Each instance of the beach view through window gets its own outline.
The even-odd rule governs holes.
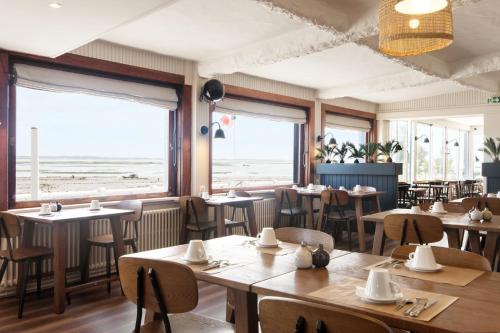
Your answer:
[[[218,112],[213,112],[213,121],[219,122],[225,133],[225,139],[214,139],[212,146],[212,189],[237,188],[247,188],[269,186],[288,185],[294,183],[294,159],[295,123],[247,116],[226,114]]]
[[[121,99],[74,93],[63,93],[16,87],[16,201],[37,199],[53,199],[141,193],[163,192],[167,189],[168,155],[168,110],[158,107]],[[31,156],[32,128],[36,128],[38,139],[39,171],[39,194],[32,193],[32,175]]]

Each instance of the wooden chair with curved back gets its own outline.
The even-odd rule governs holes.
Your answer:
[[[496,198],[488,197],[483,199],[485,203],[485,206],[495,215],[500,215],[500,198]]]
[[[37,286],[37,293],[39,296],[41,291],[42,269],[42,260],[47,259],[52,256],[53,252],[52,249],[44,247],[22,247],[14,248],[13,241],[16,237],[22,238],[22,227],[16,215],[4,212],[0,212],[0,240],[5,238],[7,245],[7,249],[0,251],[0,257],[3,261],[0,270],[0,281],[2,280],[7,268],[9,261],[16,263],[23,268],[22,273],[20,291],[21,291],[18,310],[18,318],[22,318],[23,314],[25,296],[29,273],[32,263],[35,263]]]
[[[443,237],[444,230],[442,222],[438,217],[428,215],[406,214],[389,214],[384,219],[384,234],[390,239],[395,240],[400,242],[400,245],[411,244],[426,244],[440,241]]]
[[[121,220],[125,225],[123,236],[124,244],[126,246],[131,246],[134,253],[138,251],[137,243],[139,235],[138,232],[138,223],[141,221],[143,212],[143,203],[139,200],[125,200],[119,202],[116,206],[117,209],[131,210],[135,213],[121,216]],[[92,246],[104,248],[106,257],[106,276],[111,278],[111,250],[113,250],[115,265],[119,261],[115,250],[115,243],[112,234],[106,234],[93,237],[87,239],[87,243],[86,250],[83,256],[84,267],[88,267],[91,248]],[[107,288],[109,294],[111,291],[111,282],[107,282]],[[128,230],[132,228],[132,236],[129,236]]]
[[[300,244],[302,241],[315,248],[322,244],[326,252],[331,252],[334,248],[334,241],[333,237],[329,234],[320,231],[308,229],[291,227],[285,227],[281,228],[275,229],[276,238],[281,241],[291,243],[295,243]]]
[[[248,223],[249,220],[246,206],[242,207],[233,206],[232,209],[231,219],[226,219],[225,223],[228,230],[228,234],[231,235],[233,234],[233,228],[242,227],[244,232],[246,236],[249,236]],[[243,191],[235,191],[236,197],[251,197],[250,193]],[[242,210],[241,215],[242,213],[242,221],[236,221],[236,214],[238,209]]]
[[[275,189],[276,207],[276,215],[274,227],[279,229],[282,216],[283,217],[287,217],[289,220],[289,226],[305,226],[305,223],[307,214],[307,210],[302,207],[301,202],[301,198],[298,193],[297,190],[289,188],[279,188]]]
[[[140,333],[199,332],[234,333],[233,325],[221,321],[190,313],[198,304],[198,288],[196,279],[192,270],[187,266],[179,263],[152,259],[144,259],[125,256],[119,259],[120,280],[124,294],[132,302],[137,305],[137,313],[134,333]],[[152,322],[141,325],[143,308],[160,314],[159,319],[155,318]]]
[[[486,257],[480,255],[472,252],[464,251],[457,249],[433,246],[432,249],[436,260],[439,264],[464,268],[474,269],[484,271],[491,271],[491,265]],[[395,248],[392,253],[391,257],[404,260],[408,259],[410,253],[415,252],[416,248],[416,245],[405,245]]]
[[[485,203],[484,198],[476,197],[467,197],[469,198],[464,198],[462,201],[462,205],[465,210],[468,211],[475,207],[482,210],[485,207],[484,204]]]
[[[380,320],[345,310],[340,309],[303,301],[278,297],[264,297],[259,303],[259,316],[262,333],[282,333],[286,332],[309,333],[315,333],[319,332],[328,333],[341,333],[345,332],[356,333],[388,333],[392,332],[390,328]]]
[[[187,244],[187,237],[189,232],[197,232],[201,233],[201,239],[204,240],[208,239],[211,233],[216,233],[216,223],[215,219],[209,219],[209,208],[203,198],[195,196],[182,196],[179,200],[182,217],[185,230],[185,236],[183,242]]]
[[[321,223],[323,230],[326,230],[328,223],[331,222],[334,224],[333,229],[333,235],[342,230],[340,223],[345,223],[347,228],[349,250],[352,251],[352,234],[351,225],[353,221],[356,221],[356,215],[354,211],[349,209],[350,198],[348,192],[343,190],[324,190],[321,194],[321,200],[320,204],[322,208],[322,216],[318,217],[323,221]]]

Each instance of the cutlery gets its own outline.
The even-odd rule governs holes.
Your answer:
[[[401,309],[406,305],[408,304],[412,304],[414,303],[412,299],[405,298],[398,300],[396,303],[396,311],[400,310]]]
[[[219,262],[218,262],[208,265],[202,269],[202,271],[206,271],[220,267],[221,263]]]
[[[419,308],[425,306],[428,300],[425,298],[416,298],[416,301],[413,306],[412,306],[406,310],[405,309],[404,315],[408,316],[413,312]]]
[[[428,309],[433,306],[433,305],[437,303],[437,300],[433,299],[426,302],[426,304],[424,306],[419,309],[415,311],[413,312],[415,313],[410,313],[410,316],[414,317],[418,317],[422,312]]]
[[[383,268],[387,267],[391,265],[395,262],[397,262],[397,260],[393,259],[389,261],[385,261],[378,264],[373,267],[379,268]]]

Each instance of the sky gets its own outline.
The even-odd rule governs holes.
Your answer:
[[[165,135],[168,124],[168,110],[157,107],[125,100],[74,93],[56,93],[37,90],[20,87],[16,87],[16,124],[16,155],[21,156],[29,156],[31,149],[31,127],[38,127],[39,151],[40,156],[84,156],[140,158],[163,158],[166,149],[165,140]]]

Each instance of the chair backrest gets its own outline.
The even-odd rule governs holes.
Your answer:
[[[137,307],[138,313],[136,325],[140,325],[142,308],[158,313],[179,313],[189,312],[197,306],[198,300],[198,289],[196,279],[192,270],[187,266],[179,263],[160,260],[137,258],[126,256],[119,257],[120,280],[123,292],[128,299],[135,304],[140,303],[142,293],[142,306]],[[156,282],[158,288],[156,292],[154,282]]]
[[[475,253],[452,248],[438,247],[433,246],[432,248],[436,261],[441,264],[451,266],[474,269],[484,271],[491,271],[491,266],[488,259],[485,257]],[[416,245],[405,245],[395,248],[392,253],[391,257],[404,260],[408,259],[410,253],[414,252],[416,248]]]
[[[4,212],[0,212],[0,238],[13,238],[17,237],[21,235],[21,226],[19,221],[16,215],[10,213]]]
[[[485,202],[485,206],[495,215],[500,215],[500,198],[496,198],[488,197],[483,199]]]
[[[243,191],[235,191],[235,195],[238,197],[251,197],[251,194],[247,192]]]
[[[349,204],[350,198],[348,192],[344,190],[337,190],[333,189],[335,190],[323,190],[321,193],[321,205],[333,207],[341,206],[342,207],[346,206]]]
[[[409,243],[416,243],[420,244],[437,242],[442,239],[444,230],[441,220],[435,216],[415,214],[389,214],[384,219],[384,231],[386,236],[390,239],[400,241],[401,245]]]
[[[443,203],[443,207],[447,212],[454,213],[463,213],[465,214],[467,212],[461,204],[451,203]],[[428,202],[424,202],[426,203],[420,203],[419,205],[421,209],[421,210],[425,211],[429,210],[432,203]]]
[[[464,198],[462,201],[462,205],[466,211],[468,211],[475,207],[476,207],[482,210],[483,208],[484,210],[484,198],[475,197],[471,197],[469,198]]]
[[[289,188],[277,188],[279,189],[275,189],[276,205],[278,211],[282,209],[289,209],[294,208],[300,206],[299,197],[297,190]]]
[[[281,228],[275,229],[276,238],[281,241],[300,244],[301,242],[305,242],[315,248],[322,244],[325,251],[330,252],[334,249],[334,240],[332,236],[326,233],[320,231],[309,229],[290,227]]]
[[[134,222],[138,222],[141,220],[143,211],[143,204],[141,200],[123,200],[125,201],[120,201],[116,206],[116,208],[121,209],[128,210],[132,210],[135,212],[134,213],[126,215],[123,216],[122,219],[128,221]]]
[[[261,325],[262,333],[282,333],[286,332],[315,333],[320,331],[316,329],[318,320],[323,323],[323,333],[342,333],[346,332],[355,333],[388,333],[393,331],[383,322],[367,316],[348,311],[308,302],[291,299],[275,297],[264,297],[259,303],[259,317]],[[304,324],[304,330],[296,329],[297,321],[302,316]]]
[[[200,197],[192,196],[182,196],[179,200],[181,211],[185,224],[194,223],[199,226],[200,221],[208,221],[208,207],[204,199]]]

